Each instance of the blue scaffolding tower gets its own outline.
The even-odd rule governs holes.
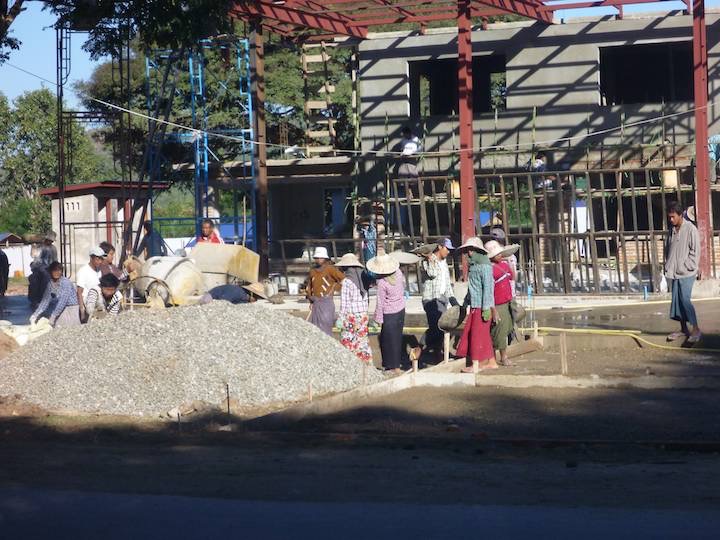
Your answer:
[[[231,221],[226,216],[220,218],[219,229],[225,239],[238,243],[245,243],[253,249],[257,248],[255,234],[255,174],[252,156],[254,136],[252,102],[250,80],[250,52],[248,40],[231,36],[220,36],[200,41],[195,49],[182,56],[181,61],[187,63],[190,91],[190,125],[195,131],[176,131],[167,134],[166,140],[192,145],[194,166],[195,230],[198,235],[202,219],[209,217],[211,170],[223,171],[230,182],[233,194],[233,213]],[[146,55],[146,73],[148,93],[148,111],[156,110],[163,100],[173,100],[176,96],[161,96],[156,92],[161,78],[160,70],[165,63],[174,60],[169,51],[157,51],[152,55]],[[248,220],[247,203],[240,216],[239,197],[241,193],[246,203],[250,202],[250,217]],[[240,171],[236,177],[230,170]],[[158,148],[157,159],[162,159]],[[231,161],[235,166],[226,166]],[[173,86],[173,93],[178,94]]]

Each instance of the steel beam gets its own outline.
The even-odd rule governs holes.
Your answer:
[[[374,18],[360,19],[348,24],[351,26],[363,27],[377,25],[404,23],[422,23],[436,21],[450,20],[456,17],[445,12],[438,12],[411,16],[398,16],[383,18]],[[489,9],[480,11],[472,9],[472,17],[479,17],[504,14],[505,11],[494,9]]]
[[[700,238],[700,274],[702,278],[706,279],[711,277],[712,219],[710,209],[711,196],[709,178],[708,131],[708,70],[705,13],[704,0],[693,0],[693,63],[695,118],[695,144],[696,216]]]
[[[253,105],[255,116],[254,122],[256,143],[254,147],[253,157],[255,164],[256,177],[255,182],[255,208],[254,225],[255,245],[260,257],[259,275],[264,278],[268,276],[269,270],[268,219],[268,193],[266,131],[265,110],[265,79],[264,74],[265,68],[263,30],[262,22],[256,19],[252,21],[251,50],[251,86]]]
[[[553,24],[553,16],[551,11],[542,11],[542,4],[534,3],[523,0],[479,0],[478,3],[496,8],[510,14],[515,14],[528,17],[549,24]]]
[[[458,54],[459,137],[460,147],[461,232],[463,241],[476,234],[475,219],[476,189],[474,174],[473,143],[474,137],[473,123],[472,84],[472,33],[471,0],[458,0],[458,36],[457,40]]]
[[[538,7],[538,11],[556,11],[572,9],[578,9],[598,7],[616,7],[626,5],[649,3],[656,3],[664,0],[593,0],[595,1],[574,2],[563,4],[542,5]]]
[[[306,28],[311,28],[328,31],[333,33],[362,38],[368,36],[365,28],[352,27],[347,24],[348,21],[327,15],[304,11],[283,5],[274,4],[267,0],[259,0],[253,1],[246,0],[235,2],[230,9],[230,13],[247,20],[254,19],[258,17]]]

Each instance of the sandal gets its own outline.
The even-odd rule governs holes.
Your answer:
[[[702,336],[702,334],[698,332],[697,334],[693,334],[688,337],[687,342],[690,343],[694,344],[699,342]]]
[[[674,341],[683,337],[686,337],[686,334],[683,332],[674,332],[670,334],[669,334],[666,339],[669,342]]]

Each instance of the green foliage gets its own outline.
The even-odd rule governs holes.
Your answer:
[[[138,40],[143,48],[157,47],[175,49],[192,46],[201,38],[231,31],[232,23],[228,15],[230,2],[226,0],[98,0],[92,3],[85,0],[45,0],[46,5],[58,16],[59,24],[66,24],[73,28],[88,30],[88,38],[83,47],[96,60],[106,55],[116,55],[125,39]],[[118,33],[118,27],[124,31]]]
[[[158,221],[162,226],[162,235],[168,237],[185,237],[195,235],[194,212],[194,200],[191,192],[176,185],[175,187],[163,192],[158,196],[153,205],[153,218],[187,218],[187,221],[174,222]]]
[[[0,231],[6,231],[21,235],[33,232],[42,232],[50,229],[51,225],[50,212],[50,202],[42,198],[32,198],[20,197],[22,198],[4,200],[0,207]]]
[[[9,58],[10,51],[19,49],[20,41],[10,35],[10,27],[16,18],[24,9],[24,0],[9,1],[0,2],[0,64]]]
[[[39,190],[55,185],[57,177],[57,123],[56,98],[47,88],[25,93],[17,98],[11,109],[5,96],[0,94],[0,198],[3,202],[3,219],[10,220],[23,230],[43,231],[49,223],[49,207],[39,196]],[[65,152],[70,158],[66,178],[70,183],[104,179],[111,173],[111,166],[106,157],[99,152],[86,132],[77,123],[71,123],[65,142]]]
[[[291,107],[295,111],[302,111],[304,104],[304,86],[302,76],[301,54],[299,48],[291,43],[269,43],[266,47],[266,101],[271,104],[276,104],[283,107]],[[279,115],[283,113],[270,113]]]

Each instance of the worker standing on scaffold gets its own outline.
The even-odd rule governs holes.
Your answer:
[[[402,138],[398,146],[395,147],[395,151],[399,153],[399,157],[396,170],[396,176],[400,181],[397,185],[397,197],[411,199],[413,196],[412,183],[418,181],[419,177],[417,165],[417,154],[421,151],[422,146],[419,138],[414,135],[410,127],[405,126],[402,131]],[[409,214],[409,204],[405,205],[401,205],[400,216],[396,216],[404,232],[408,234]],[[406,193],[404,178],[412,182]]]

